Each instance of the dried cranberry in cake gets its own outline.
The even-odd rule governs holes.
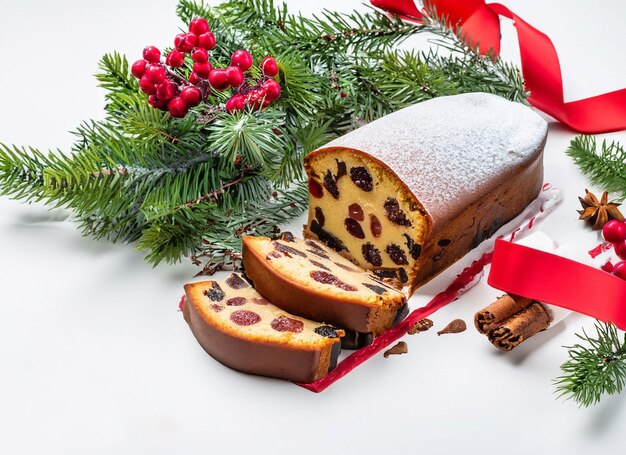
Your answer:
[[[302,257],[307,257],[307,255],[303,252],[297,249],[283,244],[278,242],[274,242],[274,247],[279,251],[287,255],[289,254],[296,255]]]
[[[326,189],[335,199],[339,199],[339,191],[335,177],[329,169],[325,174],[323,178],[323,184]]]
[[[400,265],[408,265],[408,260],[406,255],[401,247],[395,244],[391,243],[391,244],[387,245],[386,250],[387,253],[395,264]]]
[[[218,312],[222,311],[224,308],[224,306],[217,304],[212,304],[208,307],[211,308],[213,311]]]
[[[372,244],[368,242],[362,246],[362,253],[365,261],[374,266],[382,266],[382,259],[379,250]]]
[[[362,190],[366,192],[372,191],[373,187],[373,180],[371,175],[365,167],[360,166],[350,168],[350,176],[354,184]]]
[[[385,294],[383,293],[387,292],[387,289],[377,285],[369,283],[362,283],[364,286],[370,289],[377,294],[380,295]]]
[[[321,185],[316,181],[312,179],[309,179],[308,184],[309,191],[312,196],[316,198],[322,198],[323,196],[323,190]]]
[[[239,325],[244,326],[249,326],[258,323],[262,318],[256,313],[252,311],[246,310],[238,310],[231,313],[230,318],[233,322]]]
[[[357,288],[342,281],[334,275],[330,273],[322,271],[315,270],[310,272],[310,277],[316,281],[325,284],[331,284],[339,288],[344,290],[353,292],[357,291]]]
[[[304,325],[302,321],[284,316],[279,317],[274,319],[271,323],[271,327],[275,330],[281,332],[290,332],[299,333],[303,331]]]
[[[225,280],[226,284],[233,289],[240,289],[248,287],[249,285],[246,281],[236,274],[233,274]]]
[[[400,207],[398,200],[394,198],[388,198],[384,204],[384,208],[386,217],[392,222],[399,225],[404,226],[411,226],[412,224],[410,220],[408,220],[405,213]]]
[[[240,306],[244,305],[247,301],[248,300],[244,297],[238,296],[240,297],[233,297],[227,300],[226,303],[227,306]]]
[[[258,305],[266,305],[270,303],[268,300],[262,297],[255,297],[252,299],[253,303],[254,303]]]
[[[322,209],[318,207],[316,207],[315,210],[315,218],[319,224],[320,227],[323,227],[325,223],[325,217]]]
[[[364,239],[365,235],[361,226],[357,220],[350,218],[345,218],[344,223],[346,229],[351,235],[359,239]]]
[[[348,207],[348,211],[349,217],[355,220],[359,221],[363,221],[364,219],[364,213],[361,207],[358,203],[353,203]]]
[[[381,235],[382,231],[382,226],[378,218],[374,214],[370,214],[370,230],[372,234],[375,238],[377,238]]]
[[[217,282],[212,282],[211,289],[204,290],[204,294],[212,301],[216,302],[220,301],[224,299],[225,295],[221,288]]]
[[[309,262],[313,265],[324,270],[329,271],[331,270],[325,265],[320,262],[310,259],[309,258]]]

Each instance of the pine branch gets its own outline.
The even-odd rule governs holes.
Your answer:
[[[585,344],[576,344],[572,346],[567,346],[569,359],[561,365],[563,375],[555,379],[556,391],[562,397],[573,400],[581,406],[586,407],[598,403],[603,394],[620,394],[626,383],[626,333],[621,338],[615,325],[598,321],[595,325],[596,335],[591,337],[583,329],[583,335],[577,335]]]
[[[579,135],[572,140],[566,152],[572,158],[583,174],[587,175],[593,184],[602,188],[606,191],[618,193],[620,201],[626,199],[626,151],[622,145],[618,142],[614,141],[609,144],[605,141],[602,142],[601,151],[598,153],[596,140],[594,136],[584,135]]]

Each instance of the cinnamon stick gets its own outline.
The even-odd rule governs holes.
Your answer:
[[[503,322],[531,304],[531,299],[505,294],[499,298],[493,303],[475,314],[474,323],[476,328],[480,333],[484,334],[502,325]]]
[[[541,303],[536,302],[531,304],[517,313],[505,320],[500,326],[489,331],[487,335],[490,342],[497,348],[504,351],[509,351],[537,333],[548,328],[551,318]]]

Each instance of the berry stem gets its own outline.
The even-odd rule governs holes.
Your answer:
[[[164,65],[165,70],[167,73],[169,75],[176,79],[176,80],[184,85],[188,86],[192,85],[185,79]]]

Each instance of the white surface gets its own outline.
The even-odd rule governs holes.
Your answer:
[[[200,349],[176,308],[182,284],[196,272],[190,264],[152,268],[131,247],[86,239],[58,213],[0,198],[0,454],[151,453],[316,453],[495,453],[529,453],[585,454],[614,452],[622,447],[626,416],[623,396],[606,397],[599,406],[579,410],[573,403],[556,401],[551,383],[567,353],[561,346],[577,342],[574,333],[594,321],[571,315],[555,329],[542,333],[507,355],[495,351],[473,328],[462,334],[437,337],[434,330],[406,339],[411,353],[387,359],[375,358],[318,396],[285,382],[243,375],[217,364]],[[91,76],[102,53],[116,49],[134,59],[145,45],[170,42],[179,25],[174,13],[175,1],[44,2],[3,0],[0,9],[0,40],[2,103],[0,110],[0,141],[22,145],[68,149],[73,139],[68,132],[84,119],[102,117],[102,93]],[[562,60],[568,100],[626,87],[624,3],[616,0],[603,2],[514,0],[502,2],[553,38]],[[577,197],[588,183],[563,152],[573,133],[558,125],[551,125],[546,150],[546,180],[563,189],[565,202],[538,227],[559,243],[576,243],[586,250],[596,246],[598,237],[576,220]],[[492,299],[481,285],[432,317],[438,329],[457,316],[470,322],[474,312]],[[292,8],[314,13],[324,6],[349,10],[359,2],[293,1]],[[504,55],[516,59],[517,46],[508,24],[504,29]],[[626,142],[625,132],[605,136]]]

